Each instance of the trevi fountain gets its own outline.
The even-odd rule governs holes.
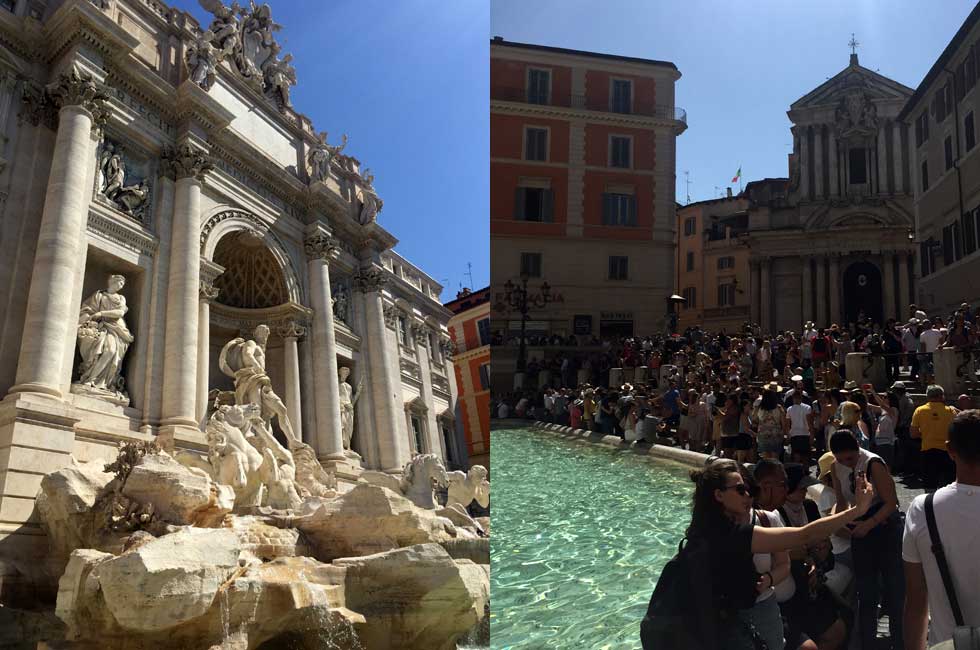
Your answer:
[[[357,138],[330,138],[294,107],[289,92],[297,80],[290,55],[282,53],[269,5],[200,0],[214,18],[208,26],[156,0],[12,0],[0,3],[0,275],[0,556],[0,648],[44,650],[454,649],[489,645],[489,517],[489,483],[486,468],[469,465],[457,423],[453,346],[438,283],[393,250],[398,240],[378,223],[383,206],[370,171],[347,151]]]

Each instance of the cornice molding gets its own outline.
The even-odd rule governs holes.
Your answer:
[[[629,128],[648,129],[668,129],[678,135],[688,128],[683,122],[633,114],[623,114],[548,105],[542,105],[500,100],[490,100],[490,111],[508,115],[530,116],[549,119],[582,120],[588,123],[599,123]]]

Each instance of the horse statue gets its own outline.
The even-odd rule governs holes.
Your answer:
[[[489,473],[483,465],[473,465],[466,474],[460,471],[448,472],[448,490],[447,507],[457,504],[461,505],[464,512],[472,501],[476,500],[483,509],[489,507],[490,485],[487,479]]]
[[[448,478],[446,470],[438,456],[434,454],[417,454],[405,466],[400,483],[400,487],[404,496],[421,508],[434,509],[438,507],[434,491],[434,486],[446,487],[448,483]]]

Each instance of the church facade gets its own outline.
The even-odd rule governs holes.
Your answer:
[[[789,155],[789,177],[750,184],[745,193],[749,201],[750,297],[750,317],[766,331],[799,330],[806,321],[814,321],[818,326],[845,325],[863,316],[878,321],[906,317],[914,289],[913,216],[908,125],[896,119],[913,90],[860,65],[856,54],[852,53],[848,67],[791,105],[788,115],[793,125],[793,153]]]
[[[41,554],[34,502],[42,476],[71,462],[114,458],[119,442],[156,439],[164,448],[209,449],[202,426],[220,396],[243,386],[277,395],[292,430],[340,480],[354,481],[362,468],[398,472],[414,453],[433,453],[451,465],[456,454],[455,383],[447,323],[452,314],[438,302],[442,286],[393,250],[398,240],[377,222],[382,204],[369,171],[344,149],[348,138],[329,138],[293,107],[289,94],[296,74],[275,38],[270,7],[209,4],[215,18],[209,27],[155,0],[17,0],[0,4],[0,203],[0,305],[0,450],[0,531],[5,557]],[[251,357],[232,364],[229,353]],[[253,344],[227,347],[235,338]]]

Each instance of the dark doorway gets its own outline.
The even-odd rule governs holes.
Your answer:
[[[627,338],[634,336],[633,320],[627,320],[619,321],[617,320],[600,320],[600,328],[599,336],[604,339],[611,338]]]
[[[881,274],[877,266],[869,262],[864,261],[851,264],[845,271],[842,278],[843,288],[845,323],[856,322],[860,311],[864,316],[880,323],[883,321],[883,299]]]

